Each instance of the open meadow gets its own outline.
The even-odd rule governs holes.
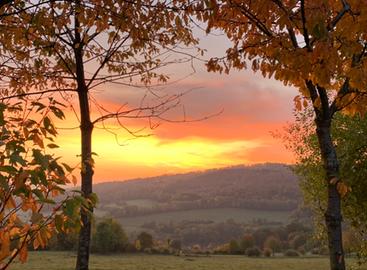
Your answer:
[[[207,220],[217,222],[224,222],[232,217],[238,222],[249,223],[255,221],[253,220],[262,219],[268,221],[277,222],[281,224],[288,222],[292,211],[275,211],[257,210],[233,208],[218,208],[216,209],[198,209],[194,210],[172,211],[164,213],[151,214],[134,217],[124,217],[118,219],[125,230],[129,233],[135,231],[139,231],[143,230],[142,227],[145,223],[150,222],[163,223],[188,221],[203,221]]]
[[[162,255],[132,255],[128,254],[116,255],[98,255],[92,254],[90,266],[90,270],[307,270],[321,270],[328,269],[329,266],[328,257],[311,257],[289,258],[282,257],[270,258],[251,258],[243,256],[235,256],[223,255],[192,257],[166,256]],[[75,253],[65,252],[31,252],[29,255],[29,261],[25,264],[15,263],[10,270],[73,270],[76,258]],[[356,265],[355,260],[351,259],[347,261],[349,268]],[[366,266],[362,267],[357,267],[352,269],[367,270]]]

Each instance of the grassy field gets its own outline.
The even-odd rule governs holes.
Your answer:
[[[139,229],[144,223],[154,221],[158,223],[178,222],[186,220],[194,221],[197,220],[210,220],[216,222],[223,222],[231,218],[237,222],[248,223],[255,219],[265,219],[274,222],[287,222],[290,216],[291,212],[287,211],[264,211],[233,208],[221,208],[217,209],[208,209],[190,210],[169,212],[165,213],[153,214],[135,217],[129,217],[118,219],[124,228],[129,232]]]
[[[224,256],[192,257],[163,256],[155,255],[127,255],[122,255],[104,256],[96,255],[92,255],[91,260],[91,270],[311,270],[324,270],[328,269],[328,258],[319,258],[250,258],[242,256]],[[73,270],[76,258],[74,253],[63,252],[32,252],[29,257],[29,261],[25,264],[16,263],[10,270]],[[367,270],[365,266],[364,268],[355,268],[362,270]],[[349,260],[349,266],[354,263]]]

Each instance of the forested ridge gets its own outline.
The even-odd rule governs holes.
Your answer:
[[[140,179],[136,179],[120,182],[112,182],[97,184],[94,188],[99,197],[98,209],[110,213],[113,217],[133,216],[172,211],[197,209],[228,208],[238,208],[262,210],[296,210],[301,201],[298,180],[289,166],[282,164],[262,164],[249,166],[238,166],[184,174],[170,175]]]

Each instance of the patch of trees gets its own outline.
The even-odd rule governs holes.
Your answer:
[[[292,223],[285,226],[270,224],[263,221],[259,223],[254,222],[250,224],[238,223],[232,220],[228,220],[225,222],[216,223],[211,221],[189,221],[162,223],[149,222],[143,225],[143,229],[150,232],[156,239],[180,239],[183,247],[188,248],[196,245],[200,246],[202,250],[213,250],[219,247],[225,246],[229,244],[234,247],[239,246],[238,250],[235,248],[230,252],[226,246],[226,252],[220,249],[216,250],[220,253],[229,253],[234,254],[239,253],[244,254],[246,249],[254,247],[258,247],[262,250],[269,247],[273,252],[279,252],[291,248],[295,249],[302,248],[312,250],[313,229],[298,223]]]
[[[313,229],[299,223],[291,223],[285,226],[267,227],[259,225],[250,227],[230,220],[226,222],[217,224],[209,221],[203,221],[160,224],[150,223],[139,233],[133,234],[128,237],[121,225],[113,219],[109,218],[100,221],[93,225],[92,234],[92,252],[101,254],[122,253],[173,254],[218,254],[245,255],[251,257],[263,256],[268,257],[281,254],[288,256],[300,256],[304,254],[327,254],[327,248],[322,240],[315,238]],[[56,234],[50,241],[48,249],[53,250],[76,250],[78,238],[77,232],[65,234]],[[348,253],[354,253],[357,249],[359,240],[355,231],[347,229],[344,235],[344,243]]]

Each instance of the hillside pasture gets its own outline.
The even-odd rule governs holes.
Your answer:
[[[255,220],[265,220],[269,222],[278,222],[282,224],[288,223],[291,213],[290,211],[272,211],[256,210],[233,208],[220,208],[218,209],[204,209],[180,211],[176,211],[133,217],[128,217],[117,219],[119,221],[127,232],[140,231],[143,224],[147,222],[165,223],[187,221],[203,221],[224,222],[229,219],[232,219],[237,222],[242,223],[250,223]]]

